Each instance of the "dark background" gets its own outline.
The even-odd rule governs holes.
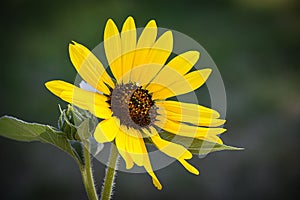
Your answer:
[[[300,49],[300,5],[298,0],[243,0],[221,1],[158,1],[154,0],[146,2],[134,1],[77,1],[73,0],[57,1],[11,0],[1,4],[1,59],[0,88],[1,94],[0,115],[8,114],[29,121],[55,125],[59,112],[56,104],[67,105],[45,89],[44,82],[53,79],[62,79],[73,83],[76,73],[69,60],[67,48],[69,41],[73,39],[82,43],[91,49],[102,40],[105,22],[109,18],[114,18],[119,28],[128,15],[132,15],[136,20],[137,26],[142,27],[152,18],[156,19],[159,26],[177,30],[190,36],[202,44],[214,59],[222,75],[226,88],[228,104],[227,121],[228,132],[222,137],[225,143],[243,147],[247,150],[240,152],[226,152],[214,153],[202,159],[193,159],[192,163],[201,171],[199,176],[190,175],[180,164],[176,163],[157,172],[158,176],[164,187],[162,191],[156,190],[147,174],[132,174],[120,172],[117,177],[114,199],[278,199],[299,197],[300,169],[299,146],[300,136],[300,79],[299,57]],[[65,153],[49,145],[38,143],[22,143],[0,137],[0,198],[7,200],[21,199],[25,200],[44,199],[87,199],[76,163]],[[95,161],[95,178],[100,189],[104,172],[105,166]]]

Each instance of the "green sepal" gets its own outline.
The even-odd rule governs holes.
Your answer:
[[[72,140],[69,140],[69,145],[70,143],[73,152],[77,159],[81,164],[82,165],[86,164],[84,162],[83,148],[83,144],[81,142]]]
[[[81,124],[80,123],[80,121],[84,118],[75,114],[75,109],[70,105],[68,105],[67,108],[62,110],[60,106],[59,105],[60,114],[58,122],[58,127],[62,132],[66,133],[68,139],[73,140],[80,140],[80,139],[77,134],[77,129],[75,124],[77,123]],[[76,120],[76,123],[75,122]]]
[[[82,140],[82,136],[78,135],[78,127],[82,125],[84,121],[87,121],[88,125],[87,130],[89,131],[84,131],[85,134],[89,134],[84,136],[85,138],[91,136],[90,132],[92,132],[95,128],[98,123],[98,122],[97,118],[87,111],[78,108],[69,104],[66,109],[61,110],[63,109],[59,106],[60,113],[61,113],[59,117],[58,124],[59,129],[63,132],[66,133],[68,139],[73,140],[81,141]]]
[[[90,136],[91,138],[90,121],[89,119],[85,119],[80,125],[77,129],[78,136],[80,137],[82,141],[86,141],[89,140]]]

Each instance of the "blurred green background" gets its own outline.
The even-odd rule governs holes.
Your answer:
[[[300,170],[300,91],[300,68],[299,64],[300,48],[300,3],[296,0],[242,0],[220,1],[161,1],[155,0],[143,2],[137,0],[125,1],[77,1],[73,0],[57,1],[10,0],[2,3],[1,19],[1,61],[0,86],[1,94],[0,115],[8,114],[25,120],[55,125],[59,113],[57,104],[67,105],[45,89],[44,82],[53,79],[62,79],[73,83],[76,73],[69,60],[67,47],[70,40],[79,41],[91,49],[102,41],[104,26],[107,18],[113,18],[120,27],[128,15],[133,15],[139,28],[152,18],[156,19],[159,26],[177,30],[190,36],[202,44],[214,59],[222,75],[226,88],[228,104],[227,121],[228,132],[222,137],[225,143],[247,148],[242,152],[226,152],[214,153],[202,159],[193,159],[192,163],[201,171],[199,176],[191,175],[177,163],[156,172],[164,187],[162,191],[157,191],[153,186],[147,174],[132,174],[120,172],[117,177],[114,199],[274,199],[280,199],[299,196]],[[0,137],[0,147],[1,199],[9,200],[20,199],[26,200],[45,199],[72,199],[77,200],[87,199],[76,164],[68,155],[51,146],[38,143],[20,143]],[[95,161],[95,178],[100,189],[104,172],[104,166]]]

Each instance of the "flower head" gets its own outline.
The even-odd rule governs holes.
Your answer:
[[[132,17],[128,17],[124,23],[120,33],[114,22],[110,18],[107,22],[104,33],[104,44],[105,54],[114,79],[108,73],[99,59],[90,51],[82,45],[73,41],[69,46],[70,58],[79,75],[96,91],[88,91],[63,81],[55,80],[46,83],[46,87],[53,93],[65,101],[87,110],[97,117],[103,120],[95,127],[94,136],[98,143],[113,142],[125,161],[127,170],[132,168],[134,164],[144,167],[152,178],[153,184],[159,189],[163,188],[153,171],[145,144],[145,137],[149,140],[161,151],[167,155],[176,159],[190,172],[194,174],[199,174],[198,170],[185,161],[192,158],[192,154],[183,146],[163,139],[160,135],[160,129],[177,135],[220,143],[223,141],[217,136],[226,130],[217,127],[225,123],[217,111],[200,105],[170,100],[168,98],[191,92],[203,85],[211,73],[211,69],[191,70],[200,57],[199,51],[188,51],[178,55],[168,61],[173,49],[173,36],[171,31],[167,31],[158,37],[158,29],[155,20],[150,20],[138,38],[135,23]]]

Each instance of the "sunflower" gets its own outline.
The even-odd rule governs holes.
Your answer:
[[[173,47],[173,36],[171,31],[166,31],[158,37],[158,29],[155,20],[149,21],[139,36],[133,18],[129,16],[124,23],[120,33],[112,19],[107,21],[104,33],[104,49],[111,73],[107,71],[95,55],[83,45],[73,41],[69,45],[69,52],[71,61],[82,79],[95,89],[95,91],[88,91],[66,82],[59,80],[48,81],[45,85],[50,91],[61,99],[78,107],[89,111],[98,118],[102,119],[95,128],[94,137],[98,143],[111,142],[115,144],[119,153],[125,161],[127,170],[132,168],[134,164],[144,167],[147,172],[152,178],[153,184],[159,189],[163,188],[153,171],[145,143],[146,139],[151,141],[159,150],[167,155],[176,159],[191,173],[198,175],[199,171],[186,161],[192,158],[192,153],[183,146],[163,139],[159,132],[163,130],[172,134],[222,144],[222,140],[217,136],[226,130],[217,126],[225,123],[217,111],[200,105],[173,100],[169,98],[191,92],[203,85],[211,73],[211,69],[192,70],[193,67],[198,60],[200,55],[199,51],[186,51],[169,60]]]

